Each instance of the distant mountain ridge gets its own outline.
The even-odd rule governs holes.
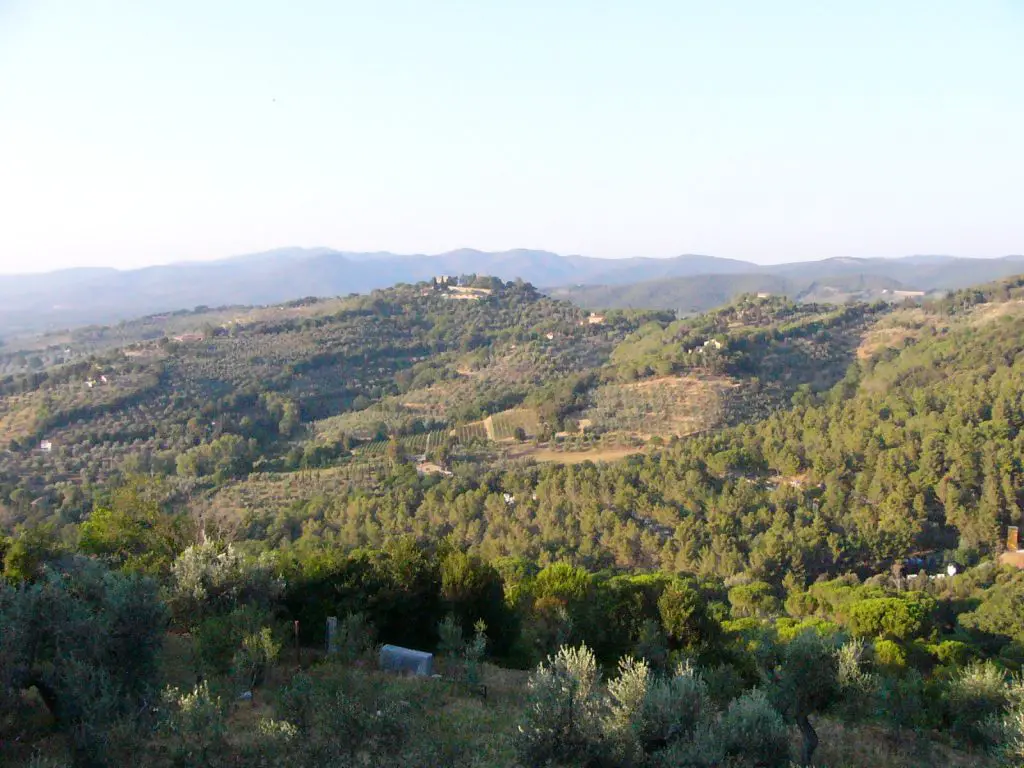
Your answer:
[[[605,259],[527,249],[487,252],[466,248],[439,254],[360,253],[322,248],[284,248],[206,262],[184,262],[124,271],[107,268],[81,268],[42,274],[0,276],[0,334],[113,322],[142,315],[204,305],[208,306],[270,304],[305,296],[327,296],[360,293],[400,283],[422,281],[441,274],[489,274],[508,280],[520,278],[563,297],[578,300],[572,290],[552,290],[569,286],[602,286],[602,305],[623,306],[619,287],[649,281],[674,281],[688,290],[684,281],[700,277],[693,286],[714,283],[719,296],[734,296],[736,287],[765,280],[768,287],[759,290],[779,291],[777,277],[795,286],[856,276],[893,281],[906,289],[927,291],[952,289],[1024,272],[1024,256],[1009,256],[998,259],[968,259],[949,256],[913,256],[895,259],[843,258],[765,266],[739,260],[692,254],[663,259],[642,257]]]

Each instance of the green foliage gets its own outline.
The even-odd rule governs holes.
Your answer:
[[[737,617],[752,617],[767,618],[780,612],[781,605],[771,585],[764,582],[753,582],[748,584],[738,585],[729,590],[728,597],[733,615]]]
[[[140,577],[109,572],[96,563],[75,561],[65,570],[44,569],[36,583],[11,586],[0,583],[0,722],[8,716],[17,718],[20,708],[20,692],[34,686],[40,693],[59,729],[70,737],[76,763],[91,764],[104,759],[115,723],[137,715],[139,705],[156,679],[156,656],[162,641],[165,617],[154,582]]]
[[[825,711],[838,702],[841,692],[839,674],[839,661],[834,644],[813,631],[807,631],[797,636],[783,647],[778,666],[772,672],[773,683],[771,692],[772,698],[782,713],[796,722],[800,728],[803,738],[801,765],[810,765],[819,740],[809,718],[812,714]]]
[[[167,736],[172,749],[171,758],[175,765],[187,766],[194,765],[215,766],[229,764],[227,741],[228,729],[226,704],[218,695],[211,693],[208,683],[203,682],[196,685],[193,690],[186,692],[173,688],[168,688],[163,691],[160,731]]]
[[[878,668],[889,674],[898,674],[906,668],[908,659],[905,649],[897,642],[887,639],[879,639],[874,642],[873,647],[874,661]]]
[[[1008,768],[1021,768],[1024,764],[1024,707],[1019,704],[1012,709],[999,721],[996,731],[996,750],[1002,765]]]
[[[489,640],[499,653],[505,653],[509,648],[510,637],[516,632],[515,621],[505,602],[503,582],[496,569],[475,556],[454,550],[440,556],[441,597],[445,606],[458,624],[465,636],[472,634],[476,621],[483,620],[491,632]]]
[[[707,751],[706,738],[715,726],[715,710],[706,684],[701,675],[692,667],[680,666],[671,677],[657,679],[651,682],[643,699],[634,728],[638,740],[645,754],[664,749],[671,749],[675,758],[681,760],[687,755],[694,757]]]
[[[852,604],[849,609],[850,630],[859,637],[883,637],[898,640],[907,640],[921,635],[926,628],[935,602],[926,596],[915,595],[911,597],[884,597],[863,599]]]
[[[5,548],[3,564],[3,576],[11,585],[26,581],[33,581],[41,575],[43,567],[47,562],[54,559],[62,552],[63,548],[57,540],[53,525],[24,528]]]
[[[933,654],[940,664],[953,667],[958,667],[966,665],[976,653],[969,644],[954,640],[945,640],[937,644],[928,647],[929,652]]]
[[[664,629],[674,647],[696,652],[718,641],[720,626],[708,613],[707,603],[700,591],[694,585],[679,581],[667,585],[658,600],[658,607]]]
[[[866,718],[870,713],[880,684],[879,676],[867,669],[866,649],[865,642],[858,640],[852,640],[840,646],[836,652],[837,666],[837,680],[841,693],[841,698],[838,704],[843,714],[850,719]]]
[[[966,740],[970,743],[991,746],[991,721],[1001,718],[1010,703],[1010,689],[1004,672],[992,663],[981,663],[975,662],[958,671],[949,682],[946,692],[946,706],[951,732],[958,737]]]
[[[644,661],[653,669],[657,671],[664,671],[667,667],[669,655],[668,642],[659,622],[651,618],[642,620],[633,650],[636,657]]]
[[[782,717],[773,707],[763,691],[756,689],[745,694],[731,704],[723,715],[721,724],[722,748],[726,755],[734,759],[734,764],[740,767],[764,766],[768,768],[780,768],[789,764],[790,759],[789,736]]]
[[[186,546],[189,526],[183,516],[165,513],[152,495],[162,489],[147,487],[139,478],[114,490],[110,499],[111,507],[95,507],[86,520],[80,525],[78,548],[81,552],[104,559],[114,567],[155,576],[163,576],[168,572],[173,561]]]
[[[527,683],[528,697],[524,719],[519,727],[515,746],[520,759],[527,765],[560,764],[583,762],[600,754],[602,748],[601,719],[603,704],[598,686],[599,676],[595,655],[585,646],[576,648],[564,647],[537,668]]]
[[[263,684],[272,665],[277,658],[282,646],[280,642],[275,639],[273,631],[268,627],[262,627],[259,631],[246,634],[242,640],[241,646],[235,654],[232,665],[235,673],[250,691]]]
[[[643,729],[641,712],[648,695],[651,673],[647,663],[628,657],[619,660],[618,675],[607,682],[608,697],[604,729],[605,737],[612,743],[611,750],[619,753],[619,759],[626,764],[639,761],[641,752],[636,748],[640,745],[636,735]]]
[[[964,627],[992,634],[1006,636],[1024,644],[1024,613],[1019,609],[1024,602],[1024,572],[1016,574],[989,587],[983,594],[976,609],[959,615],[958,622]]]
[[[266,618],[266,614],[252,607],[240,606],[225,614],[214,614],[196,624],[192,631],[197,669],[206,674],[226,675],[231,671],[233,659],[244,638],[253,632],[257,631]]]
[[[456,658],[462,654],[466,645],[461,626],[453,614],[448,614],[438,626],[438,653],[443,657],[452,659]]]
[[[228,614],[241,607],[246,606],[267,610],[281,593],[281,585],[266,564],[245,559],[232,545],[221,546],[213,542],[190,546],[176,559],[171,569],[172,580],[168,601],[175,621],[186,627],[196,627],[205,617]]]
[[[346,679],[339,680],[332,678],[312,686],[311,722],[291,758],[300,765],[319,765],[336,764],[344,766],[356,766],[365,754],[373,755],[377,764],[386,765],[409,748],[415,718],[409,702],[402,702],[382,691],[369,690]]]
[[[336,654],[340,660],[350,663],[367,656],[374,649],[376,633],[372,624],[363,613],[349,613],[340,620],[337,628],[333,646],[328,649],[329,653]]]

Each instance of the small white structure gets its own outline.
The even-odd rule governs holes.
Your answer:
[[[433,654],[391,645],[383,645],[380,651],[379,664],[381,669],[386,671],[403,672],[419,676],[429,677],[432,673]]]
[[[47,453],[52,451],[52,442],[49,440],[44,440],[40,442],[40,450]]]

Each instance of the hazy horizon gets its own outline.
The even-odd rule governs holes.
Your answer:
[[[98,270],[111,269],[119,271],[130,271],[142,269],[192,265],[213,264],[283,251],[299,250],[308,251],[328,250],[340,255],[349,254],[403,257],[436,257],[459,251],[477,251],[483,254],[498,254],[518,251],[545,252],[564,257],[582,257],[613,261],[632,258],[642,258],[663,260],[692,257],[699,258],[725,258],[749,263],[761,267],[836,259],[871,259],[894,260],[909,258],[954,258],[987,260],[1009,258],[1024,258],[1024,253],[1008,253],[995,256],[964,256],[959,254],[925,253],[910,253],[901,255],[867,256],[862,257],[834,256],[817,259],[767,261],[728,257],[718,257],[713,254],[684,253],[666,256],[595,256],[587,254],[560,253],[542,248],[512,248],[500,251],[488,251],[470,246],[465,246],[440,252],[414,252],[404,253],[388,251],[357,251],[326,246],[283,246],[249,253],[207,258],[184,259],[148,264],[125,266],[117,266],[98,264],[85,264],[47,269],[28,269],[16,271],[0,270],[0,277],[11,277],[21,275],[43,275],[58,272],[94,269]]]
[[[295,9],[264,2],[114,5],[98,0],[67,5],[53,0],[7,0],[0,13],[0,273],[36,273],[76,267],[134,268],[224,258],[316,241],[353,252],[440,253],[467,247],[498,252],[534,243],[551,252],[606,258],[703,254],[764,265],[832,258],[891,258],[918,253],[996,258],[1024,252],[1024,219],[1019,212],[1024,163],[1018,128],[1023,125],[1024,5],[1007,0],[838,3],[654,0],[618,5],[563,0],[509,4],[382,0],[378,3],[314,0]]]

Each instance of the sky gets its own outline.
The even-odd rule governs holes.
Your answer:
[[[228,256],[286,246],[328,246],[344,250],[431,253],[462,247],[496,250],[521,247],[606,257],[706,254],[770,263],[842,256],[871,257],[928,253],[988,257],[1024,252],[1024,0],[630,0],[296,0],[288,2],[217,0],[0,0],[0,273],[38,271],[77,266],[135,266]]]

